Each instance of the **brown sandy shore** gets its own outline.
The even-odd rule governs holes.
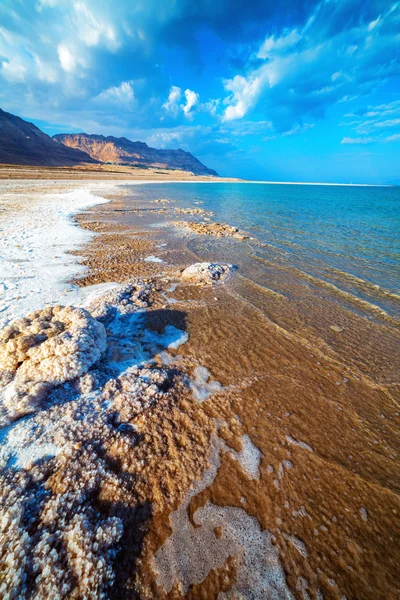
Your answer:
[[[97,457],[106,473],[93,489],[87,481],[81,441],[68,461],[42,466],[46,490],[56,498],[69,493],[79,471],[90,503],[102,518],[118,517],[125,530],[117,545],[112,583],[103,593],[82,585],[62,598],[274,598],[372,600],[397,598],[400,592],[398,566],[400,558],[398,420],[398,324],[377,314],[367,321],[333,296],[333,292],[304,282],[296,275],[265,265],[249,265],[248,272],[237,271],[224,283],[211,286],[181,281],[180,270],[202,259],[227,263],[224,244],[204,244],[200,257],[186,243],[197,235],[196,228],[182,229],[182,221],[196,220],[191,214],[176,214],[173,205],[130,200],[129,190],[120,188],[109,204],[98,206],[75,217],[80,226],[99,234],[78,255],[88,270],[78,285],[110,282],[126,283],[139,276],[152,287],[145,315],[147,328],[159,334],[169,325],[188,332],[189,340],[168,356],[173,381],[164,397],[137,416],[129,412],[123,392],[114,390],[115,404],[125,421],[136,427],[135,443],[105,443]],[[259,267],[280,292],[259,285],[249,276]],[[77,582],[81,585],[79,569],[70,557]],[[239,232],[232,244],[245,244]],[[163,262],[146,261],[151,256],[161,257]],[[32,578],[31,589],[41,590]],[[263,577],[270,582],[258,588]],[[50,597],[36,591],[36,598]],[[267,597],[259,589],[269,589]]]
[[[37,179],[42,180],[93,180],[97,181],[102,180],[139,180],[143,179],[181,181],[211,181],[220,180],[220,178],[211,176],[199,176],[189,172],[158,168],[138,168],[122,165],[109,165],[105,164],[95,165],[86,164],[73,167],[65,167],[27,166],[0,164],[0,180],[6,180],[23,179],[33,180]],[[228,178],[224,178],[223,181],[239,181],[236,179]]]

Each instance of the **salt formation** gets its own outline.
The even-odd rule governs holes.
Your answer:
[[[124,502],[135,497],[135,488],[126,488],[125,463],[118,471],[109,461],[108,455],[112,449],[118,449],[119,456],[128,457],[137,442],[136,430],[129,421],[165,397],[172,382],[170,373],[162,369],[134,368],[115,379],[109,380],[103,389],[51,407],[36,414],[27,421],[21,420],[12,425],[1,447],[0,500],[1,511],[0,526],[0,568],[2,575],[0,594],[1,598],[94,598],[107,599],[115,578],[115,561],[124,529]],[[20,455],[28,441],[30,447],[56,447],[58,451],[55,457],[36,460],[39,453],[33,452],[33,463],[29,465]],[[102,490],[109,490],[116,504],[115,515],[103,515],[100,509]],[[13,444],[14,439],[23,440],[19,448]],[[24,469],[18,468],[23,461]]]
[[[252,441],[249,435],[246,434],[241,437],[242,450],[239,452],[232,450],[230,452],[233,457],[238,460],[245,473],[252,479],[259,479],[260,474],[259,469],[259,465],[261,460],[262,454]]]
[[[0,420],[4,424],[39,409],[51,388],[80,376],[99,360],[106,348],[106,334],[104,326],[91,316],[85,309],[69,307],[56,306],[43,309],[13,322],[0,332],[0,395],[2,414]]]
[[[210,263],[204,262],[202,263],[196,263],[188,267],[182,272],[181,276],[183,280],[190,281],[196,283],[214,284],[214,283],[226,280],[226,279],[235,267],[232,265],[227,265],[216,263]]]
[[[139,439],[134,420],[168,398],[179,375],[176,371],[152,366],[152,358],[165,347],[175,348],[187,339],[187,334],[169,324],[161,334],[146,330],[143,310],[149,303],[153,287],[145,282],[134,281],[129,285],[121,286],[95,299],[84,309],[56,307],[45,309],[13,323],[0,334],[0,359],[4,410],[8,410],[6,422],[16,419],[0,432],[0,598],[89,598],[108,599],[116,577],[116,559],[130,515],[134,515],[140,494],[129,470],[140,474],[142,465],[139,460],[135,466],[135,454]],[[123,355],[124,344],[139,347],[143,360],[139,366],[132,356]],[[32,413],[30,418],[15,420],[28,412]],[[115,359],[116,354],[122,355],[122,360]]]
[[[211,571],[223,566],[229,557],[235,556],[236,580],[229,591],[219,593],[218,599],[233,600],[240,597],[244,600],[293,600],[293,596],[287,586],[283,569],[279,561],[278,549],[272,545],[272,535],[267,531],[262,531],[257,520],[242,509],[231,507],[221,507],[209,502],[193,514],[194,527],[188,517],[188,509],[191,499],[197,494],[211,485],[220,465],[220,452],[226,448],[222,439],[214,436],[209,469],[204,472],[202,480],[194,485],[177,511],[170,515],[171,535],[154,556],[153,567],[157,575],[157,580],[167,593],[177,584],[180,591],[185,594],[193,584],[201,583]],[[216,531],[221,531],[220,535],[216,536]]]
[[[212,394],[222,390],[222,386],[220,382],[211,379],[211,372],[205,367],[199,366],[194,369],[193,378],[188,381],[188,385],[193,394],[193,395],[197,402],[201,403],[210,397]]]
[[[139,308],[146,308],[149,304],[150,295],[152,291],[152,286],[148,283],[137,280],[137,279],[126,285],[122,285],[92,300],[86,307],[90,314],[99,321],[107,325],[116,317],[118,312],[120,315],[131,314]]]

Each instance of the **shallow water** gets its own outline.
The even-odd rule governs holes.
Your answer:
[[[42,544],[49,532],[41,525],[49,512],[56,531],[51,548],[60,546],[66,523],[85,518],[90,525],[82,539],[86,545],[82,556],[93,576],[76,581],[76,567],[64,552],[57,560],[58,574],[70,587],[96,585],[103,591],[113,588],[108,598],[131,598],[134,588],[140,598],[180,599],[186,589],[188,598],[272,598],[271,585],[280,597],[341,599],[346,598],[393,598],[398,590],[397,569],[400,553],[396,528],[399,510],[398,415],[397,392],[399,331],[393,316],[397,300],[386,283],[387,292],[343,273],[319,244],[307,240],[295,247],[302,216],[292,216],[292,230],[282,225],[277,204],[274,228],[289,232],[279,237],[266,219],[245,196],[252,186],[241,186],[237,211],[228,185],[158,185],[125,187],[111,202],[87,211],[77,221],[90,231],[100,232],[81,253],[89,272],[79,283],[108,285],[136,276],[156,278],[149,305],[125,314],[125,297],[120,297],[120,310],[108,325],[108,351],[103,363],[78,387],[59,388],[48,406],[8,432],[2,455],[12,475],[2,482],[3,506],[18,515],[34,492],[39,501],[36,518],[14,529],[11,552],[23,557],[18,544],[27,529],[27,559],[19,571],[8,560],[11,590],[15,575],[24,586],[23,572],[33,573],[31,555],[51,556]],[[174,208],[213,209],[216,219],[246,229],[250,239],[204,237],[165,225],[177,219],[203,220],[206,216]],[[179,278],[179,269],[200,259],[233,263],[240,266],[223,285],[199,287]],[[59,580],[27,580],[38,597],[52,596],[42,585],[60,589]],[[155,356],[153,370],[128,372],[124,369]],[[104,398],[94,386],[104,366]],[[36,492],[29,478],[47,490],[49,502]],[[343,235],[334,255],[347,259]],[[217,189],[222,187],[228,195],[225,209]],[[157,402],[153,404],[153,381],[159,382]],[[31,444],[35,434],[44,435],[41,446]],[[25,494],[13,494],[22,481]],[[99,553],[108,571],[99,570]],[[362,264],[361,254],[347,264]],[[158,376],[162,364],[169,376]],[[170,197],[170,203],[150,202]],[[93,475],[101,477],[93,490]],[[78,494],[85,488],[85,503]]]
[[[260,242],[256,245],[250,243],[243,249],[247,255],[259,260],[297,269],[322,281],[335,285],[340,289],[381,308],[392,315],[400,316],[400,245],[399,241],[400,221],[400,187],[350,187],[224,183],[201,185],[190,183],[172,183],[130,188],[133,197],[149,200],[162,198],[174,200],[174,207],[196,207],[215,212],[214,220],[235,225]]]

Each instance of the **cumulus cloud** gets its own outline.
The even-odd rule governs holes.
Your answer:
[[[224,102],[228,105],[223,115],[222,120],[225,121],[230,121],[235,119],[239,119],[245,116],[248,111],[255,105],[263,85],[263,79],[262,75],[256,75],[253,77],[246,78],[240,75],[237,75],[231,80],[226,81],[225,85],[225,89],[231,93],[231,97]]]
[[[179,113],[179,103],[181,99],[182,95],[182,89],[177,86],[171,86],[167,101],[161,106],[166,112],[170,113],[175,116]]]
[[[162,106],[163,109],[172,116],[177,117],[181,111],[187,119],[193,119],[193,110],[199,103],[199,95],[195,92],[189,89],[186,89],[183,94],[181,88],[177,86],[172,86],[170,89],[167,101]],[[180,103],[183,96],[184,98],[184,103]]]
[[[98,95],[96,99],[102,102],[109,103],[124,105],[127,107],[131,107],[134,100],[135,96],[131,81],[126,81],[117,86],[113,86],[105,90]]]
[[[182,110],[186,117],[191,118],[192,118],[192,109],[198,104],[199,100],[199,95],[193,91],[189,89],[186,89],[184,93],[186,101],[185,104],[181,105]]]

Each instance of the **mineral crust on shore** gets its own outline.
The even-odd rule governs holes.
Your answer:
[[[181,275],[181,278],[185,281],[196,283],[215,284],[215,283],[224,281],[236,267],[234,265],[202,262],[191,265],[184,270]]]

